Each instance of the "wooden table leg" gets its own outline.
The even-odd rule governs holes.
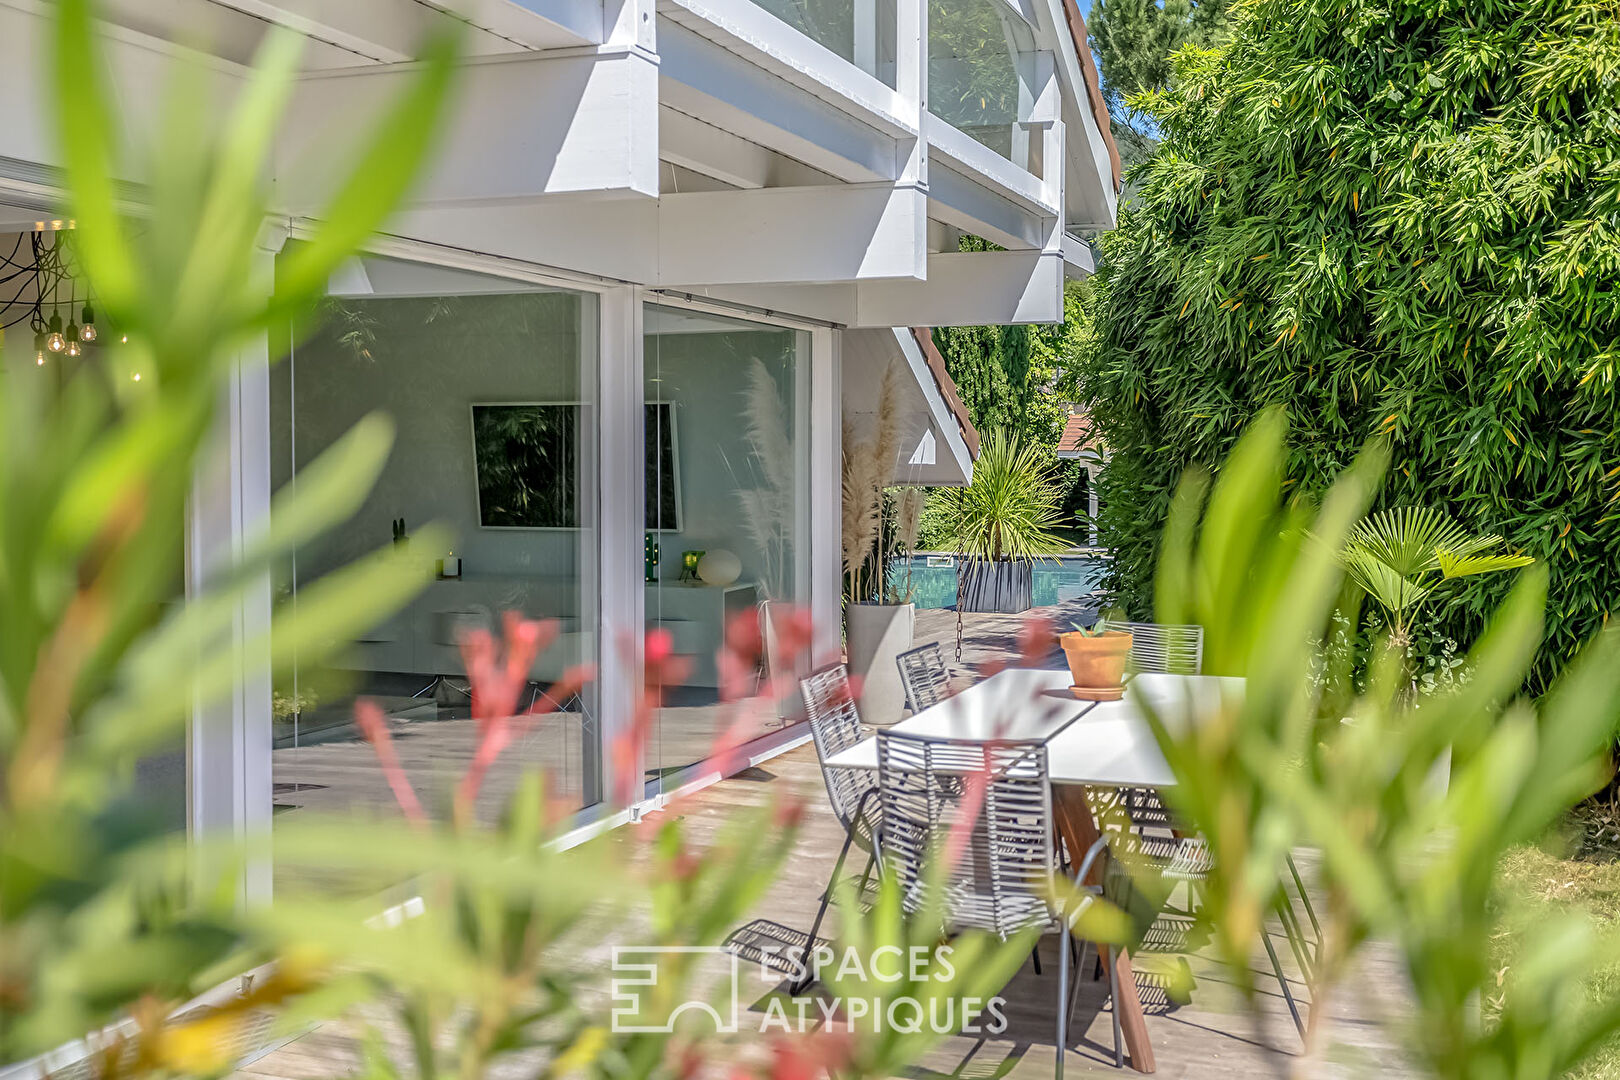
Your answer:
[[[1141,1003],[1128,954],[1111,950],[1098,950],[1105,967],[1118,957],[1118,996],[1113,1005],[1120,1018],[1121,1032],[1132,1067],[1141,1073],[1154,1073],[1156,1067]],[[1080,859],[1100,834],[1086,799],[1085,788],[1073,785],[1053,786],[1054,813],[1056,824],[1072,858]],[[1099,884],[1102,879],[1102,859],[1094,864],[1086,884]]]

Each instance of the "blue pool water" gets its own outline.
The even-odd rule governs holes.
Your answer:
[[[892,585],[903,590],[908,569],[915,604],[920,609],[940,609],[954,606],[956,599],[958,560],[952,556],[917,554],[895,560],[890,563],[890,580]],[[1035,606],[1046,606],[1084,596],[1098,587],[1104,566],[1102,557],[1089,556],[1065,556],[1036,560],[1033,572],[1033,602]]]

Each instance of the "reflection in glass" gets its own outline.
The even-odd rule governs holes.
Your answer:
[[[1002,0],[930,0],[928,35],[928,111],[999,154],[1027,168],[1019,121],[1028,119],[1029,94],[1021,94],[1019,68],[1034,48],[1031,30]]]
[[[668,466],[659,461],[657,482],[679,492],[679,518],[661,512],[654,527],[662,554],[646,597],[647,625],[668,631],[674,652],[691,665],[683,683],[668,689],[648,763],[655,779],[701,760],[734,717],[722,710],[715,654],[733,620],[769,619],[773,605],[805,604],[808,597],[808,336],[800,331],[680,309],[648,305],[645,311],[645,397],[663,407],[647,416],[649,444],[678,433]],[[789,701],[762,722],[762,730],[780,728],[796,718]],[[765,670],[773,662],[766,633]]]
[[[806,36],[893,88],[896,84],[895,63],[896,0],[753,0],[760,6]]]
[[[596,306],[590,296],[383,259],[365,259],[328,304],[324,324],[272,372],[272,484],[297,484],[303,470],[365,415],[381,410],[397,425],[394,447],[374,488],[354,517],[328,535],[299,548],[278,581],[278,603],[296,604],[302,587],[388,543],[404,544],[439,574],[402,612],[348,643],[337,661],[321,669],[305,663],[274,689],[274,807],[281,816],[311,809],[398,814],[385,778],[353,719],[356,697],[367,696],[382,707],[396,749],[430,813],[441,813],[477,742],[459,644],[470,630],[499,630],[503,611],[556,622],[557,641],[531,665],[524,707],[547,691],[569,665],[597,660],[595,544]],[[593,690],[587,688],[555,713],[522,725],[485,785],[478,812],[486,818],[500,812],[524,771],[544,770],[551,794],[578,808],[601,799],[601,768]],[[413,550],[419,529],[431,521],[444,525],[455,539],[443,550]]]

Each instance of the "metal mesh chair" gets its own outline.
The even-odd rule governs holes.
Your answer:
[[[1192,915],[1191,904],[1199,887],[1214,869],[1213,855],[1204,839],[1163,829],[1151,834],[1135,820],[1131,829],[1112,829],[1105,838],[1112,861],[1133,866],[1136,877],[1145,871],[1156,874],[1167,884],[1185,883],[1190,887],[1189,910],[1181,914]],[[1320,958],[1320,927],[1302,879],[1290,854],[1284,859],[1317,936],[1318,947],[1312,953],[1286,888],[1281,889],[1274,907],[1308,986],[1312,984],[1315,960]],[[1268,932],[1260,934],[1272,970],[1297,1030],[1304,1036],[1304,1020]],[[1115,896],[1116,889],[1128,892],[1133,888],[1133,874],[1115,874],[1109,896],[1123,906],[1126,902]],[[1153,789],[1131,789],[1146,792],[1158,810],[1169,813]]]
[[[915,714],[945,699],[948,695],[948,675],[939,642],[932,642],[898,654],[897,662],[909,709]]]
[[[1131,633],[1133,637],[1129,661],[1130,671],[1138,673],[1163,673],[1193,675],[1201,673],[1203,641],[1203,627],[1195,624],[1164,624],[1129,622],[1121,623],[1109,622],[1107,627]]]
[[[1137,622],[1106,623],[1106,626],[1133,634],[1128,666],[1133,673],[1201,674],[1203,627],[1195,624],[1161,624]],[[1174,823],[1158,792],[1149,788],[1126,788],[1118,791],[1132,820],[1139,827],[1154,825],[1173,829]]]
[[[980,929],[1005,939],[1028,929],[1058,930],[1062,938],[1059,954],[1056,1076],[1062,1077],[1070,1008],[1071,919],[1079,912],[1065,913],[1053,907],[1055,864],[1051,791],[1046,744],[1039,741],[978,742],[937,738],[880,730],[877,735],[880,819],[885,871],[898,885],[908,913],[938,906],[953,929]],[[930,872],[929,860],[939,857],[954,829],[967,830],[957,861],[942,872]],[[1086,855],[1074,881],[1083,881],[1106,843],[1100,839]],[[982,801],[970,797],[973,775],[985,774]],[[1115,1014],[1116,1063],[1123,1063],[1123,1046]],[[1110,964],[1110,991],[1118,988],[1115,965]],[[1092,893],[1088,893],[1078,903],[1088,904]]]
[[[818,671],[799,681],[814,744],[834,814],[847,829],[860,818],[862,803],[878,786],[877,774],[868,769],[828,768],[827,759],[856,745],[866,737],[849,683],[845,666],[839,663]]]
[[[851,846],[858,842],[869,852],[862,887],[877,861],[878,841],[876,824],[878,776],[873,770],[829,767],[828,759],[860,742],[865,738],[844,665],[838,664],[822,669],[799,681],[819,764],[834,815],[845,829],[845,837],[808,935],[807,953],[814,953],[820,926]],[[790,984],[791,993],[802,993],[815,979],[816,973],[807,955],[802,976]]]

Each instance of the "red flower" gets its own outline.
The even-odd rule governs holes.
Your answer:
[[[373,700],[362,698],[355,703],[356,722],[363,735],[372,746],[389,786],[406,818],[415,824],[426,825],[427,818],[392,745],[390,732],[382,709]]]

